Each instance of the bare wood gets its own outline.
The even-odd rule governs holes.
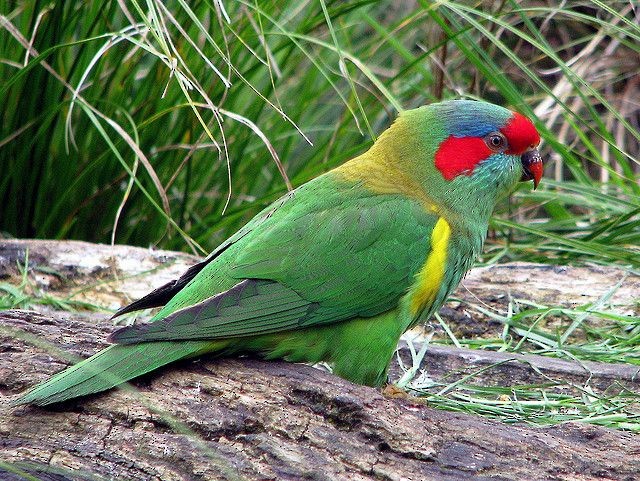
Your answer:
[[[571,480],[632,479],[640,472],[640,440],[631,434],[581,424],[568,424],[545,429],[508,425],[472,416],[435,410],[409,399],[388,399],[372,388],[357,386],[309,366],[241,359],[181,363],[135,383],[141,394],[119,390],[66,403],[54,409],[23,407],[12,410],[4,400],[0,405],[0,460],[8,463],[31,461],[42,469],[48,464],[111,479],[177,480],[182,479],[288,479],[367,480],[371,479],[420,480],[556,479]],[[0,339],[0,387],[6,400],[67,364],[59,358],[18,338],[25,333],[50,342],[60,349],[82,356],[103,346],[100,340],[113,328],[99,327],[81,318],[53,318],[26,311],[8,311],[0,316],[5,335]]]
[[[201,479],[454,480],[524,479],[555,480],[635,479],[640,471],[640,441],[637,435],[574,423],[544,429],[505,424],[473,416],[435,410],[412,399],[391,399],[370,388],[357,386],[312,367],[248,359],[191,361],[176,364],[135,382],[136,390],[116,390],[46,409],[28,407],[10,408],[7,400],[71,363],[66,354],[86,357],[102,347],[106,336],[113,328],[103,315],[11,311],[0,313],[0,461],[0,479],[12,479],[8,467],[34,474],[56,467],[63,479],[89,479],[85,472],[106,479],[179,480]],[[76,295],[112,307],[119,307],[127,290],[143,293],[178,275],[194,258],[174,253],[156,253],[143,249],[45,241],[14,241],[0,246],[0,276],[11,279],[16,275],[15,259],[24,259],[25,247],[29,247],[32,266],[39,277],[38,288],[68,295],[94,281],[95,286]],[[534,356],[505,355],[516,360],[502,363],[506,370],[486,375],[484,383],[529,382],[535,374],[532,363],[544,374],[584,383],[579,364]],[[426,362],[431,372],[444,375],[457,369],[460,373],[504,359],[504,355],[432,346]],[[543,266],[500,268],[492,284],[484,279],[474,293],[487,289],[495,296],[501,285],[513,290],[522,284],[507,283],[509,271],[519,283],[544,271]],[[633,367],[592,364],[589,368],[604,385],[620,377],[637,389]],[[55,269],[58,274],[36,270],[38,265]],[[545,290],[552,292],[548,275]],[[473,282],[475,271],[466,282]]]
[[[462,287],[458,289],[456,296],[469,300],[477,298],[484,300],[511,297],[534,301],[539,304],[573,307],[595,302],[613,290],[611,304],[619,306],[621,313],[640,314],[638,302],[640,298],[640,276],[621,268],[613,266],[562,266],[517,262],[477,268],[471,270],[462,283]]]
[[[629,389],[635,392],[640,392],[640,366],[631,364],[614,364],[586,361],[578,362],[537,355],[484,351],[438,345],[433,344],[427,347],[427,352],[420,367],[426,370],[431,378],[444,382],[454,382],[464,377],[471,376],[467,383],[479,385],[504,386],[547,384],[556,383],[565,390],[573,386],[580,388],[590,388],[597,392],[607,392],[611,395],[623,389]],[[399,350],[400,356],[406,366],[411,366],[411,353],[403,340]],[[392,378],[399,378],[401,374],[398,364],[393,364],[391,370]],[[414,350],[420,351],[422,343],[414,343]]]

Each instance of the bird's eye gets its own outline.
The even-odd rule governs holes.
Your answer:
[[[505,137],[502,133],[498,132],[492,132],[485,137],[485,142],[490,149],[496,152],[504,151],[507,146],[507,141]]]

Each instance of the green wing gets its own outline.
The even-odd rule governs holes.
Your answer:
[[[268,220],[274,212],[292,198],[294,193],[290,192],[274,203],[257,215],[241,229],[221,244],[202,261],[192,266],[178,279],[172,281],[158,288],[136,301],[118,310],[111,318],[114,318],[133,311],[161,306],[163,306],[173,299],[191,280],[209,264],[215,260],[225,251],[231,246],[253,231],[262,223]]]
[[[341,321],[355,317],[369,317],[394,308],[410,286],[429,253],[430,235],[437,218],[416,202],[400,195],[376,195],[357,185],[345,192],[335,181],[321,177],[277,202],[276,208],[267,209],[234,236],[234,242],[201,270],[157,317],[155,322],[123,328],[112,335],[111,341],[124,344],[160,340],[218,339],[262,334]]]

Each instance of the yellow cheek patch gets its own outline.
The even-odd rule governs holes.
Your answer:
[[[411,298],[411,306],[412,314],[416,315],[418,313],[428,305],[433,302],[440,288],[444,276],[447,257],[447,249],[451,232],[450,224],[442,217],[436,223],[432,233],[431,242],[431,251],[425,263],[417,276],[417,284],[413,291]]]

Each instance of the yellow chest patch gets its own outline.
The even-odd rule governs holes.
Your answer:
[[[442,216],[436,223],[432,233],[431,242],[431,250],[426,261],[417,276],[417,283],[413,290],[410,303],[412,314],[416,315],[427,306],[434,301],[440,288],[444,276],[447,259],[447,250],[451,232],[451,228],[449,224]]]

